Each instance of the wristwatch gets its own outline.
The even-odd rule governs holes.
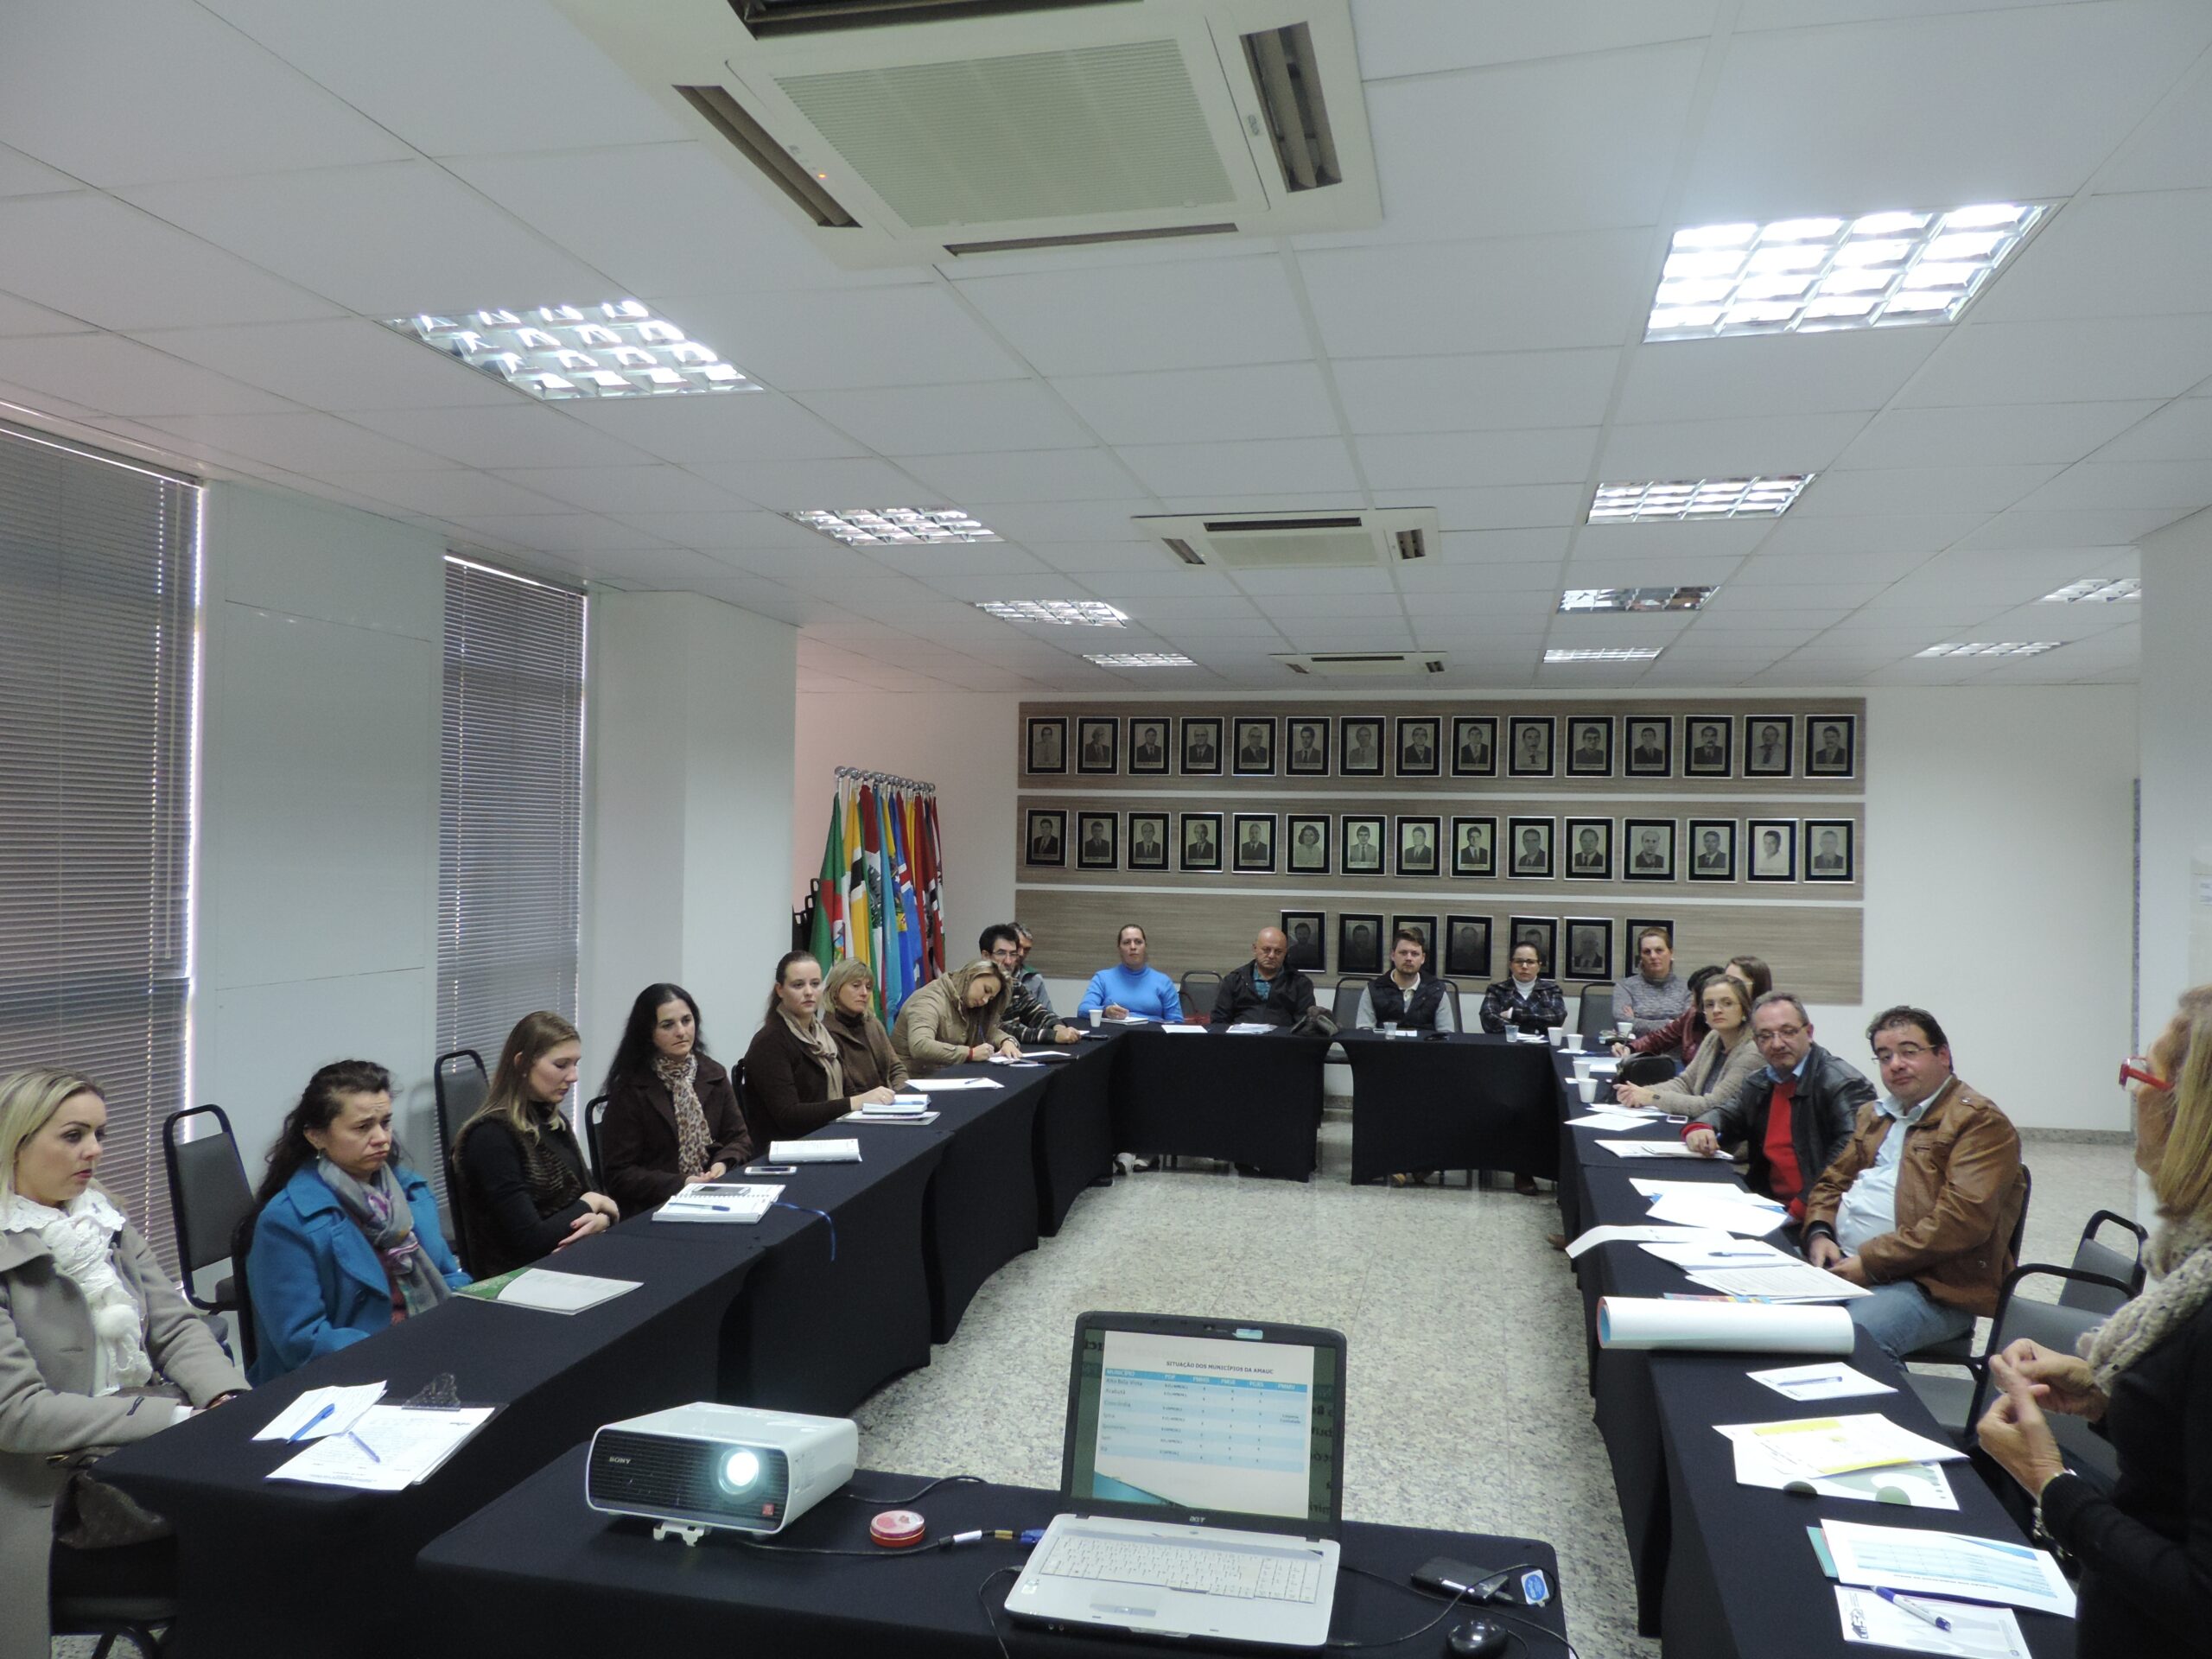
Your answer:
[[[2074,1477],[2074,1471],[2063,1469],[2045,1482],[2034,1497],[2031,1535],[2034,1539],[2063,1554],[2066,1554],[2063,1545],[2049,1533],[2044,1522],[2044,1505],[2046,1497],[2051,1488],[2063,1480]]]

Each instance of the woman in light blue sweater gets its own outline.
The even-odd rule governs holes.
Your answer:
[[[1116,939],[1121,962],[1094,975],[1077,1009],[1079,1017],[1098,1009],[1109,1020],[1135,1015],[1161,1021],[1180,1021],[1182,1014],[1175,985],[1165,974],[1147,965],[1147,950],[1145,931],[1135,923],[1122,926]]]

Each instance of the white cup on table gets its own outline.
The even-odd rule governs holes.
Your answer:
[[[1548,1027],[1548,1034],[1550,1043],[1554,1048],[1564,1048],[1566,1045],[1567,1027]]]
[[[1577,1084],[1582,1102],[1586,1105],[1595,1104],[1600,1080],[1592,1076],[1582,1075],[1578,1077]]]
[[[1100,1025],[1103,1012],[1101,1008],[1095,1007],[1088,1011],[1089,1018],[1089,1022],[1091,1027],[1096,1028]]]

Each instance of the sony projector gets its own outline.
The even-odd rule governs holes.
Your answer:
[[[695,1545],[710,1529],[724,1529],[759,1535],[776,1534],[852,1477],[857,1456],[857,1427],[849,1421],[700,1402],[604,1426],[593,1435],[586,1472],[586,1502],[597,1511],[654,1520],[657,1538],[673,1533]]]

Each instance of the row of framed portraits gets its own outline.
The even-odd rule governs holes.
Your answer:
[[[1024,823],[1027,868],[1068,868],[1093,870],[1166,871],[1187,872],[1460,878],[1669,882],[1851,882],[1856,879],[1856,821],[1847,818],[1706,818],[1520,816],[1462,816],[1134,811],[1031,808]]]
[[[1856,775],[1856,715],[1495,715],[1336,716],[1315,715],[1282,716],[1075,716],[1072,745],[1068,715],[1028,718],[1026,769],[1032,773],[1084,775],[1289,777],[1497,777],[1522,778],[1550,778],[1848,779]]]
[[[1382,972],[1397,932],[1409,931],[1424,940],[1429,970],[1459,980],[1487,981],[1493,976],[1493,943],[1498,918],[1486,914],[1414,915],[1339,912],[1333,919],[1335,972],[1341,976],[1375,976]],[[1674,938],[1675,923],[1669,918],[1630,918],[1617,923],[1611,918],[1508,916],[1496,959],[1500,974],[1511,950],[1526,942],[1536,947],[1547,976],[1606,982],[1625,973],[1634,955],[1633,942],[1649,928],[1662,928]],[[1282,911],[1280,924],[1288,943],[1287,964],[1313,974],[1328,971],[1332,916],[1321,911]]]

